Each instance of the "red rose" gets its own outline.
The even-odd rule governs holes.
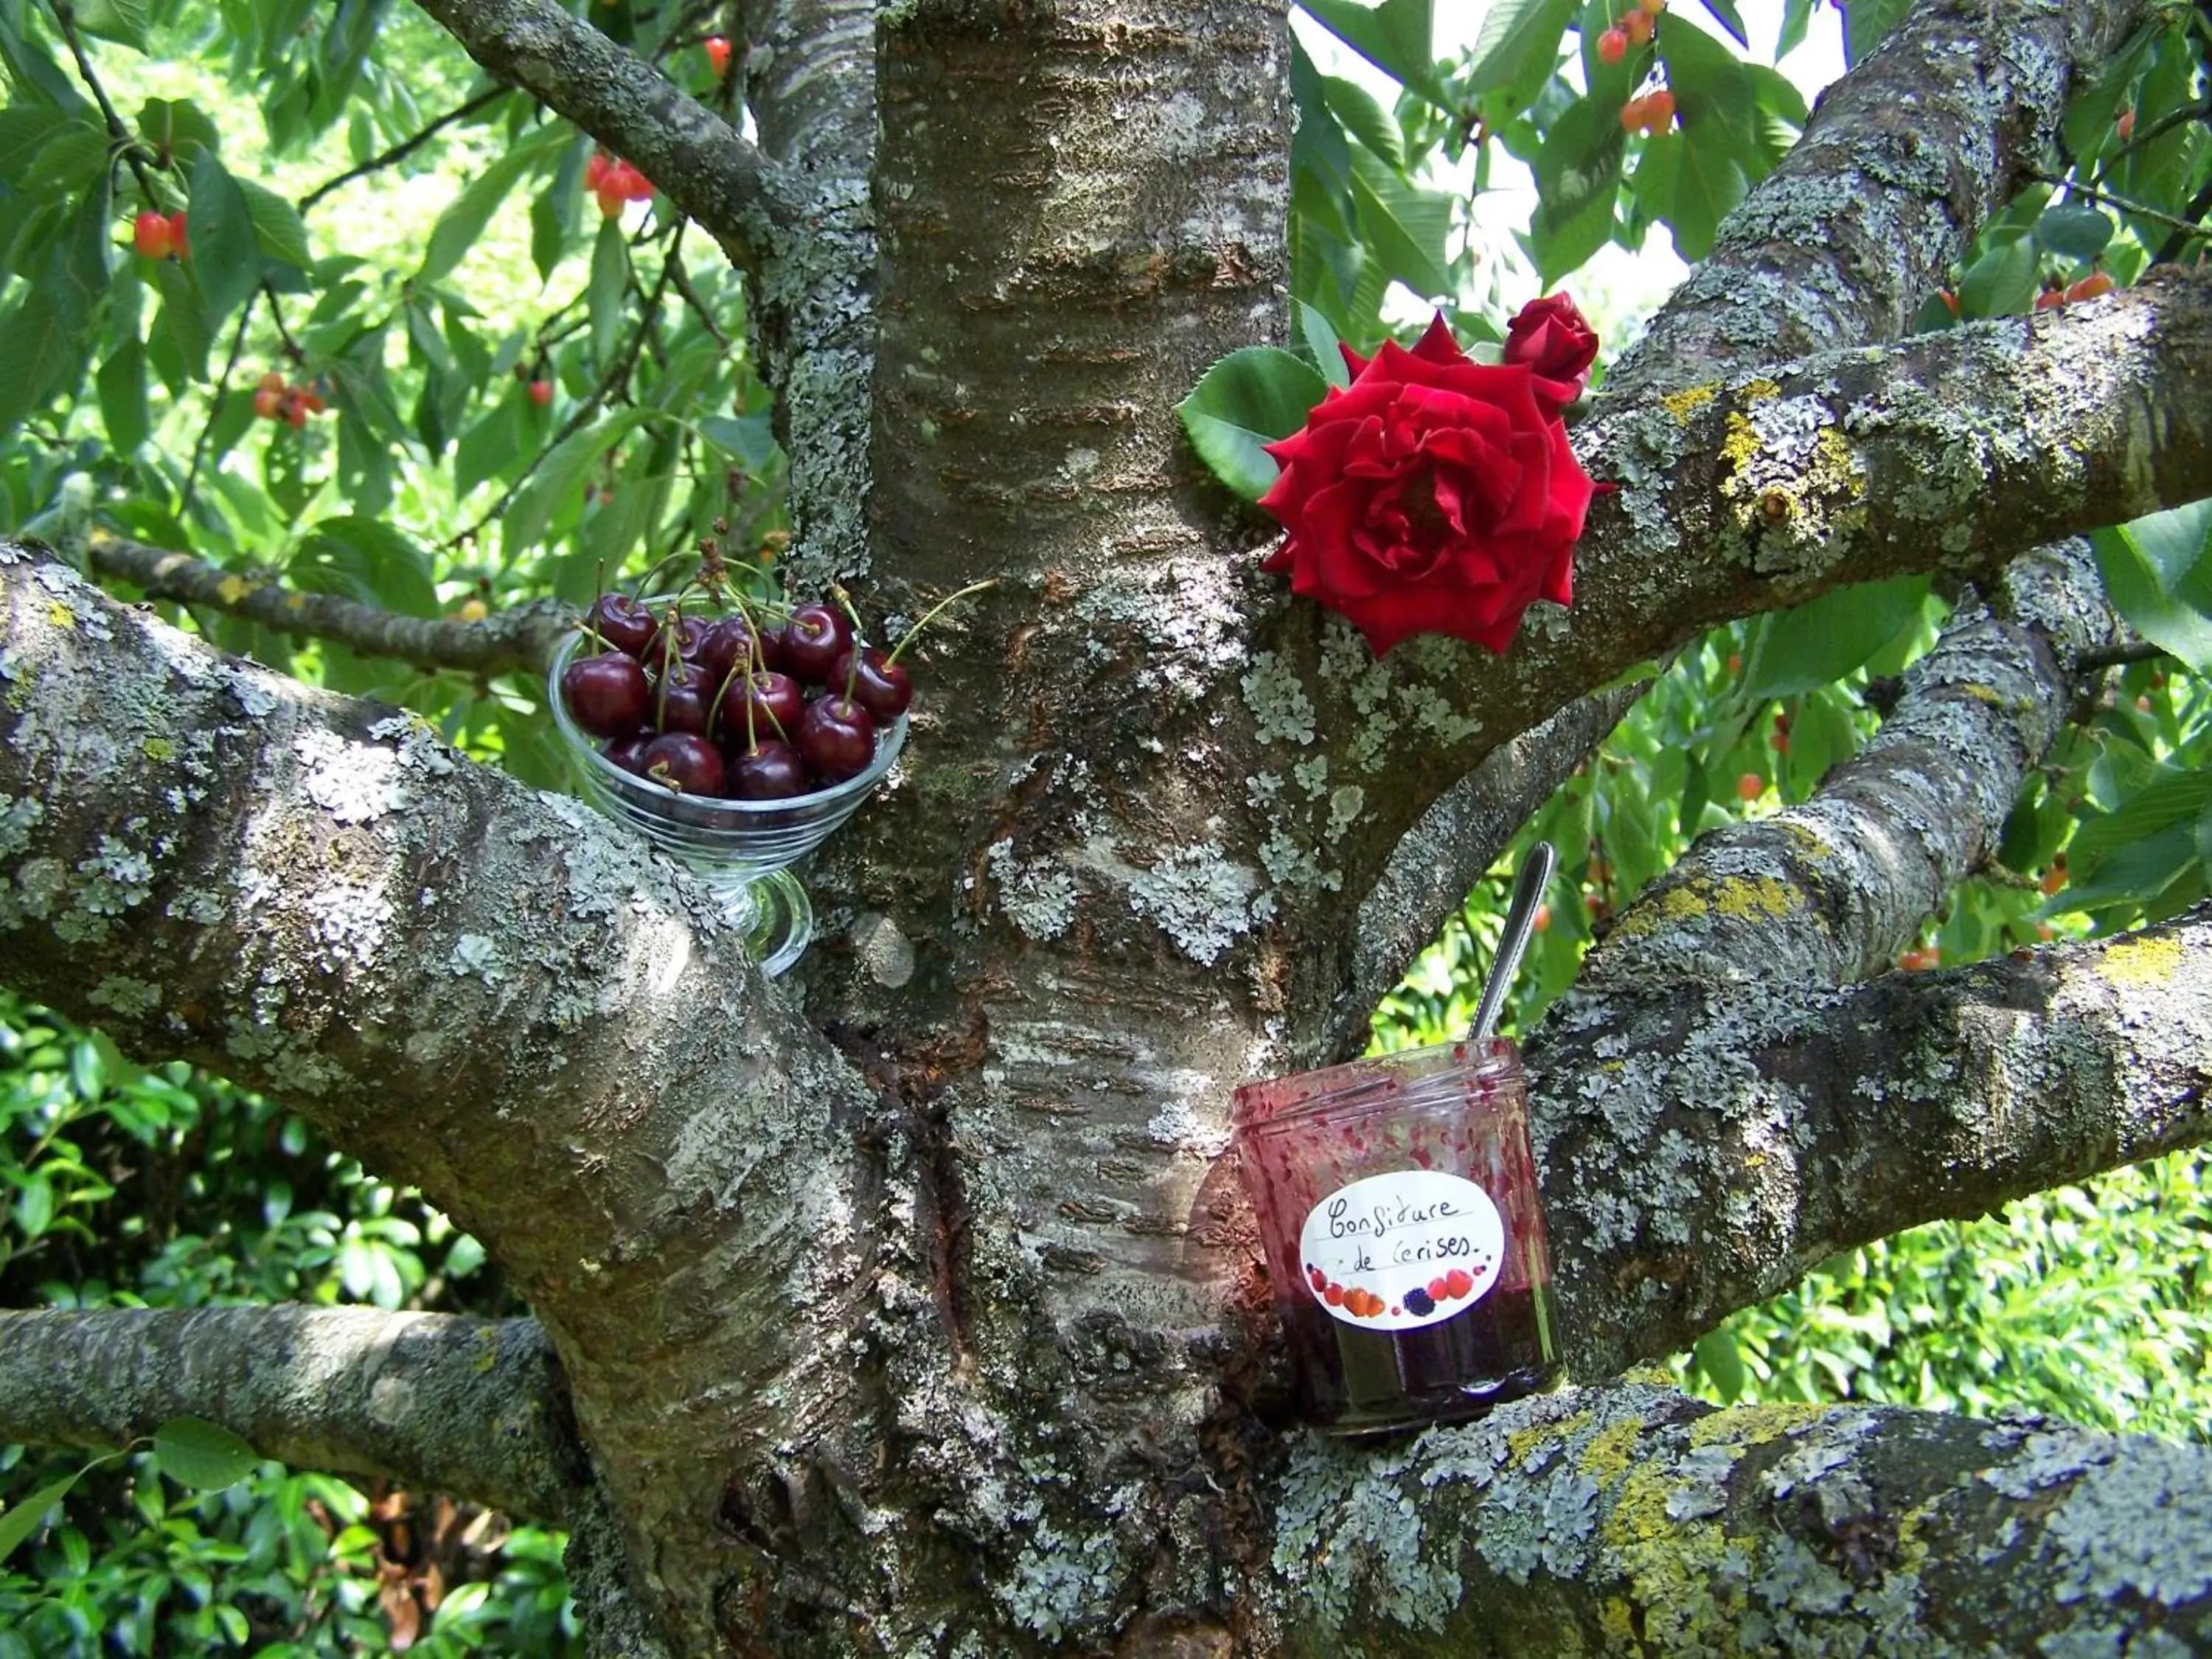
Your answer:
[[[1303,430],[1267,447],[1283,471],[1259,504],[1284,523],[1290,535],[1263,568],[1291,574],[1293,590],[1340,611],[1362,629],[1378,656],[1415,632],[1449,633],[1503,653],[1534,598],[1570,601],[1571,546],[1580,534],[1594,486],[1571,451],[1556,410],[1528,364],[1483,365],[1468,360],[1439,316],[1412,352],[1387,341],[1371,361],[1345,349],[1354,380],[1311,410]]]
[[[1562,409],[1580,395],[1598,349],[1597,337],[1571,298],[1563,294],[1533,300],[1510,322],[1502,359],[1507,363],[1525,363],[1546,386],[1540,388]]]

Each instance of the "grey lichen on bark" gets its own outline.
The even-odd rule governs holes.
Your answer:
[[[1588,963],[1581,983],[1589,990],[1759,979],[1808,986],[1844,985],[1884,969],[1945,896],[1989,857],[2023,782],[2067,720],[2080,688],[2070,665],[2082,652],[2111,641],[2114,628],[2087,543],[2075,539],[2037,551],[2008,568],[1990,605],[1972,605],[1949,622],[1936,647],[1911,665],[1901,699],[1863,751],[1832,769],[1810,799],[1769,817],[1748,820],[1708,834],[1637,899]]]
[[[1984,222],[2028,182],[2055,141],[2069,85],[2118,46],[2148,9],[2139,0],[2036,0],[1992,6],[1987,0],[1945,0],[1912,7],[1873,56],[1823,96],[1800,143],[1722,224],[1713,249],[1616,368],[1609,388],[1635,396],[1690,386],[1747,367],[1904,334],[1920,303],[1942,285]]]
[[[2097,1433],[2024,1413],[1988,1422],[1892,1407],[1779,1404],[1720,1410],[1657,1385],[1633,1382],[1519,1401],[1470,1427],[1432,1430],[1407,1445],[1366,1452],[1312,1439],[1296,1448],[1279,1483],[1270,1599],[1287,1653],[1365,1656],[1440,1654],[1510,1659],[1538,1653],[1853,1654],[1911,1659],[2027,1653],[2197,1652],[2212,1635],[2212,1458],[2203,1449]]]
[[[151,1435],[167,1419],[186,1415],[217,1422],[246,1440],[258,1454],[307,1468],[392,1479],[415,1489],[459,1493],[514,1513],[563,1524],[572,1519],[590,1478],[556,1358],[533,1320],[483,1320],[368,1309],[283,1306],[0,1312],[0,1440],[113,1448]]]
[[[2212,1127],[2212,906],[2103,943],[2046,946],[1956,970],[1887,975],[1845,991],[1756,981],[1704,988],[1677,980],[1636,991],[1572,993],[1531,1044],[1532,1111],[1571,1370],[1593,1378],[1682,1349],[1732,1311],[1780,1291],[1827,1255],[1928,1220],[1972,1217],[2037,1190],[2204,1141]]]

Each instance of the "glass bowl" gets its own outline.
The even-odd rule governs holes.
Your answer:
[[[582,633],[571,633],[556,650],[547,675],[549,704],[579,793],[607,816],[634,829],[659,849],[691,868],[714,891],[767,973],[778,975],[799,959],[812,934],[812,908],[805,891],[789,867],[813,851],[856,811],[887,775],[902,750],[908,723],[905,714],[878,731],[875,756],[865,771],[830,788],[783,800],[754,801],[689,796],[617,766],[601,752],[601,744],[574,722],[561,691],[561,678],[586,641]]]

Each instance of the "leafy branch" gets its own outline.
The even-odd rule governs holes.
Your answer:
[[[441,131],[481,112],[507,96],[512,88],[503,85],[495,85],[429,122],[422,130],[316,186],[296,202],[299,210],[305,214],[345,185],[396,164],[415,152]]]

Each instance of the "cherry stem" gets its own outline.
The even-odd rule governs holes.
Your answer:
[[[848,655],[848,673],[844,697],[848,703],[853,700],[858,665],[863,647],[861,623],[847,592],[841,584],[832,582],[830,592],[847,616],[852,626],[852,639]]]
[[[888,667],[896,663],[905,649],[939,613],[963,598],[996,586],[996,579],[988,579],[969,585],[953,592],[927,612],[902,635],[897,644],[886,657],[884,666]]]

